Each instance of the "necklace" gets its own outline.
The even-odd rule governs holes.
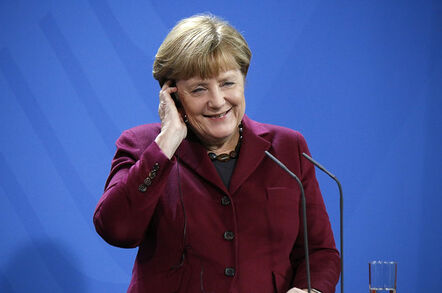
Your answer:
[[[242,134],[243,130],[242,124],[240,124],[238,128],[239,128],[239,137],[238,142],[234,150],[228,153],[224,153],[217,155],[215,153],[211,152],[208,153],[209,158],[213,161],[217,160],[218,161],[222,162],[226,162],[232,159],[236,159],[238,157],[241,145],[242,138],[243,138]]]

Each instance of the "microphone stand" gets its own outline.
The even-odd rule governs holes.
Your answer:
[[[302,153],[303,156],[317,167],[320,169],[333,179],[337,184],[339,189],[340,197],[340,241],[341,263],[341,293],[344,293],[344,256],[343,241],[344,243],[343,234],[343,194],[341,185],[339,181],[336,176],[323,167],[321,164],[316,161],[311,157],[305,153]]]
[[[265,154],[297,181],[301,191],[302,202],[303,214],[303,218],[304,240],[305,257],[306,265],[307,280],[308,288],[308,293],[311,293],[311,289],[310,268],[309,262],[308,241],[307,225],[306,208],[306,202],[304,190],[303,186],[299,178],[292,172],[281,162],[277,159],[271,154],[267,151],[265,151]]]

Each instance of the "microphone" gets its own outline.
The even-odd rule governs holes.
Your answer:
[[[319,163],[316,161],[311,157],[305,153],[302,153],[303,156],[313,164],[324,172],[334,180],[337,184],[339,189],[340,197],[340,240],[341,262],[341,293],[344,293],[344,259],[343,240],[344,242],[343,235],[343,194],[341,185],[339,181],[335,175],[330,172],[324,167]]]
[[[298,182],[299,187],[301,191],[302,203],[302,209],[304,236],[304,245],[306,265],[307,280],[308,288],[308,293],[311,293],[311,289],[310,268],[309,262],[308,241],[307,225],[306,208],[306,202],[304,190],[303,186],[299,178],[292,172],[280,161],[275,157],[267,151],[265,151],[265,154],[271,159],[280,167],[285,171]]]

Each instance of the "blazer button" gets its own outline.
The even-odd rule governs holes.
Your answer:
[[[146,186],[150,186],[152,182],[151,178],[148,177],[144,179],[144,183]]]
[[[140,184],[138,188],[139,191],[141,192],[145,192],[147,190],[147,186],[144,184]]]
[[[225,195],[225,197],[224,195],[221,199],[221,204],[224,206],[230,205],[231,201],[229,197]]]
[[[225,268],[225,275],[229,277],[233,277],[235,274],[235,269],[230,267],[226,267],[228,268]]]
[[[148,176],[150,179],[154,179],[156,175],[156,171],[152,170],[153,171],[150,171]]]
[[[225,240],[229,240],[230,241],[234,239],[234,233],[231,231],[227,231],[225,232],[224,233],[224,238]]]

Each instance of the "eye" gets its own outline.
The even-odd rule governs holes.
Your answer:
[[[235,83],[231,81],[226,81],[222,83],[222,86],[229,87],[234,85]]]
[[[198,87],[190,92],[194,93],[198,93],[201,92],[205,90],[206,89],[202,87]]]

